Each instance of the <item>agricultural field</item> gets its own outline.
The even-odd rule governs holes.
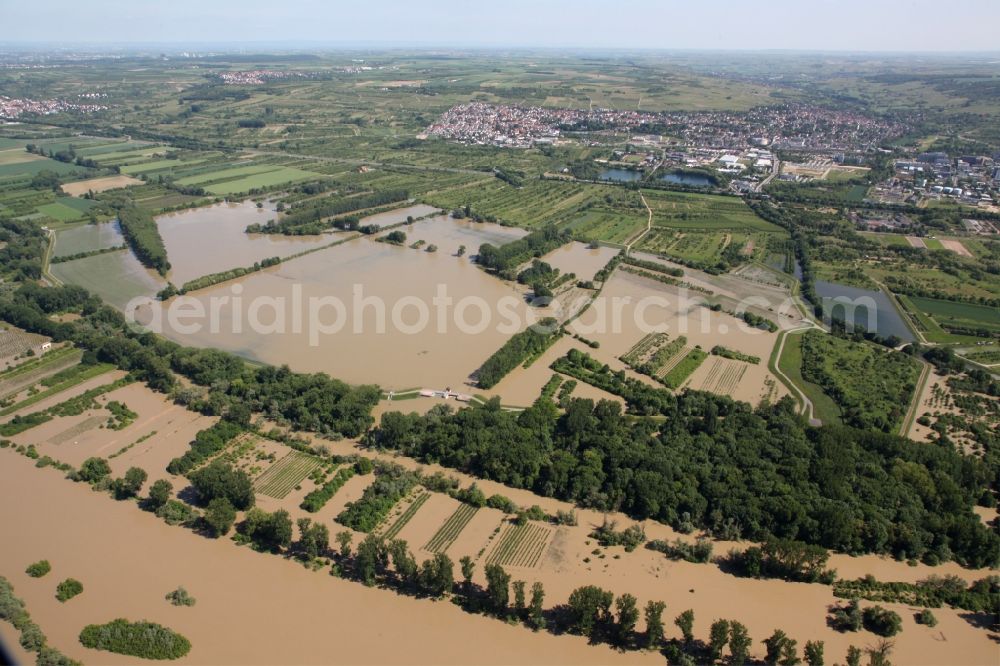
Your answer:
[[[10,367],[0,374],[0,399],[5,399],[38,382],[53,374],[73,366],[80,362],[83,351],[67,346],[52,349],[39,358],[37,357]]]
[[[913,296],[908,296],[901,299],[922,322],[926,324],[928,318],[941,329],[948,333],[969,334],[974,329],[995,337],[1000,335],[1000,309],[981,305]]]
[[[497,539],[493,548],[486,557],[485,564],[497,564],[503,566],[532,568],[538,564],[548,545],[553,531],[550,527],[529,521],[521,525],[510,523]]]
[[[750,365],[742,362],[718,357],[714,357],[710,363],[710,369],[703,379],[697,385],[697,389],[711,392],[721,395],[733,396]]]
[[[410,521],[431,496],[429,492],[419,492],[415,497],[387,528],[380,535],[388,541],[394,539],[399,533]]]
[[[0,322],[0,360],[5,368],[15,364],[14,362],[25,355],[30,351],[34,351],[49,340],[43,336],[31,333],[5,323]]]
[[[423,550],[433,553],[444,553],[457,540],[461,533],[476,515],[480,509],[471,505],[462,503],[423,547]]]
[[[643,190],[645,199],[653,213],[653,227],[663,227],[682,231],[695,230],[728,231],[756,231],[781,234],[786,233],[783,229],[759,217],[738,197],[653,190]]]
[[[254,491],[278,500],[282,499],[299,486],[314,471],[321,466],[322,462],[314,456],[293,450],[271,466],[254,480]]]

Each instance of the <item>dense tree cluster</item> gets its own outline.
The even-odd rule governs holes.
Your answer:
[[[252,481],[244,471],[234,468],[224,461],[216,460],[210,464],[190,474],[190,480],[202,503],[207,504],[218,498],[226,499],[233,507],[244,511],[254,506],[255,500]]]
[[[314,202],[310,202],[294,209],[278,221],[272,220],[263,225],[251,224],[245,230],[249,233],[275,233],[289,235],[309,235],[319,233],[330,227],[327,219],[349,213],[406,201],[409,197],[408,191],[401,189],[395,189],[336,198],[329,198]]]
[[[235,437],[244,431],[242,426],[224,418],[211,426],[196,433],[190,449],[181,456],[173,459],[169,462],[166,469],[170,473],[176,475],[184,475],[216,453],[220,451]]]
[[[30,279],[39,279],[41,275],[43,255],[47,246],[45,233],[35,224],[27,220],[17,220],[0,218],[0,276],[6,280],[15,281]]]
[[[530,233],[522,238],[498,247],[489,243],[481,244],[477,258],[477,262],[486,268],[511,278],[510,272],[529,259],[539,257],[563,245],[571,240],[571,233],[567,230],[559,230],[553,226],[548,226]]]
[[[484,478],[600,509],[618,508],[637,519],[653,518],[681,529],[688,522],[722,537],[763,540],[769,537],[793,539],[851,553],[888,553],[901,558],[937,558],[979,567],[997,563],[1000,539],[980,522],[970,508],[990,479],[984,464],[941,445],[915,443],[896,436],[841,427],[808,428],[788,400],[753,410],[748,405],[708,393],[686,392],[679,395],[646,387],[647,395],[628,396],[630,410],[642,413],[654,404],[664,421],[632,420],[612,401],[570,400],[561,415],[550,401],[540,401],[520,414],[501,411],[498,401],[453,413],[445,406],[434,407],[425,415],[388,413],[366,440],[370,446],[399,451],[424,462],[450,466]]]
[[[234,355],[216,350],[186,348],[151,334],[133,331],[120,313],[79,287],[45,288],[25,282],[10,299],[0,301],[0,318],[30,331],[51,337],[57,342],[69,340],[87,351],[90,358],[111,363],[145,381],[155,390],[168,391],[176,388],[175,371],[201,387],[177,392],[177,399],[194,410],[211,415],[229,415],[231,420],[246,422],[251,411],[262,413],[274,420],[300,429],[329,435],[354,437],[363,433],[373,422],[370,413],[381,395],[377,386],[352,387],[323,373],[307,374],[294,373],[288,367],[250,366]],[[70,322],[55,322],[50,315],[65,311],[79,311],[83,318]]]
[[[170,267],[166,250],[155,220],[150,212],[129,203],[120,207],[117,212],[121,230],[123,235],[137,257],[144,265],[157,271],[162,275],[166,275]]]
[[[80,633],[79,640],[86,647],[144,659],[177,659],[186,655],[191,650],[191,645],[187,638],[159,624],[148,622],[131,622],[120,618],[104,624],[98,625],[87,625]]]
[[[407,494],[419,481],[419,476],[396,465],[380,465],[376,470],[377,477],[373,483],[367,487],[359,499],[349,503],[337,518],[338,522],[357,531],[370,532],[382,521],[395,504]]]
[[[560,337],[562,333],[554,319],[547,318],[512,336],[495,352],[486,360],[475,374],[479,388],[488,389],[494,386],[510,372],[530,358],[539,356]]]

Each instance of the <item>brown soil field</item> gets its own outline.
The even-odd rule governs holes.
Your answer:
[[[69,183],[62,185],[61,189],[68,194],[72,196],[81,196],[85,194],[89,191],[98,192],[127,187],[127,186],[141,184],[141,180],[125,175],[112,176],[97,178]]]
[[[963,245],[961,241],[942,239],[940,241],[944,248],[952,251],[961,256],[972,258],[974,255]]]
[[[618,653],[604,646],[589,646],[584,638],[537,633],[483,617],[466,614],[451,604],[414,599],[310,571],[297,564],[237,547],[227,540],[212,540],[164,523],[127,502],[119,502],[62,479],[58,472],[32,469],[34,463],[7,450],[0,469],[0,521],[10,533],[20,535],[0,548],[0,573],[9,579],[52,644],[73,658],[92,664],[130,664],[136,659],[83,648],[76,638],[84,625],[122,617],[159,622],[185,635],[192,643],[192,651],[177,663],[208,664],[302,664],[325,663],[378,664],[606,664],[663,663],[659,654]],[[86,591],[67,605],[57,602],[52,591],[56,578],[74,576],[83,583]],[[198,600],[194,607],[173,607],[162,597],[181,584]],[[45,558],[53,564],[53,574],[34,580],[23,572],[28,563]],[[10,624],[1,624],[4,638],[12,638]],[[29,495],[46,501],[22,502]]]
[[[906,236],[906,239],[910,246],[916,248],[925,248],[926,246],[922,238],[913,236]]]

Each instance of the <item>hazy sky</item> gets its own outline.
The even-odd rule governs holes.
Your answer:
[[[129,42],[218,42],[303,41],[348,45],[369,41],[385,45],[532,46],[614,48],[947,51],[1000,51],[1000,0],[440,0],[436,1],[394,0],[166,0],[0,0],[0,41]]]

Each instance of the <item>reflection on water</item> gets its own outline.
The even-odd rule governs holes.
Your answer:
[[[53,256],[59,257],[98,250],[122,245],[125,241],[121,233],[117,220],[99,224],[87,224],[70,228],[57,232]]]
[[[839,284],[816,280],[815,287],[817,294],[824,302],[825,317],[831,316],[850,322],[862,326],[867,330],[875,332],[882,336],[893,335],[906,342],[912,342],[915,338],[885,292],[868,290]],[[846,300],[847,304],[837,303],[836,299]]]
[[[130,250],[122,250],[93,256],[67,262],[51,264],[50,271],[53,275],[64,283],[82,286],[117,308],[123,309],[131,299],[142,296],[152,296],[165,286],[165,282],[154,272],[144,267]]]
[[[306,236],[288,236],[245,233],[245,228],[251,223],[264,223],[269,219],[277,218],[278,214],[265,203],[265,208],[258,209],[252,200],[241,203],[225,203],[163,215],[156,219],[172,267],[168,277],[177,286],[204,275],[248,266],[270,257],[283,257],[331,243],[335,238],[328,235]]]

